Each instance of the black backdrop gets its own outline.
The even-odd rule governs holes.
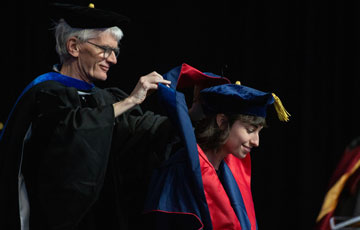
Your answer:
[[[184,62],[202,70],[226,76],[233,81],[240,80],[245,85],[277,93],[292,116],[291,121],[285,124],[278,122],[270,110],[269,127],[261,133],[261,146],[252,153],[253,165],[253,193],[258,222],[260,229],[312,229],[326,191],[329,179],[345,148],[359,133],[358,107],[360,96],[360,48],[360,4],[357,0],[341,1],[315,1],[311,0],[269,1],[248,0],[240,1],[164,1],[154,2],[102,0],[94,2],[97,8],[112,9],[129,16],[133,22],[126,28],[118,64],[110,70],[108,82],[100,83],[100,87],[117,86],[130,93],[139,77],[154,70],[162,74]],[[2,23],[2,78],[0,92],[1,104],[0,121],[4,122],[17,96],[34,77],[47,71],[58,61],[55,53],[50,21],[47,14],[45,2],[37,1],[6,1],[3,6]],[[152,95],[143,106],[147,108],[159,109],[153,105],[156,101]],[[74,3],[87,3],[87,1],[70,1]]]

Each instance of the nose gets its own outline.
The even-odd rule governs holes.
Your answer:
[[[259,145],[259,133],[255,132],[257,133],[254,133],[254,134],[250,140],[250,143],[252,147],[258,147]]]
[[[108,55],[110,56],[106,58],[106,61],[112,64],[116,64],[117,62],[117,58],[113,50],[110,55]]]

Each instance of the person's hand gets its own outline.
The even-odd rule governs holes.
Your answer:
[[[141,77],[136,86],[130,95],[130,96],[121,101],[117,102],[113,104],[114,112],[114,116],[116,117],[127,111],[129,109],[136,105],[141,104],[146,98],[149,94],[158,88],[158,84],[160,83],[164,84],[168,86],[171,82],[167,80],[164,80],[162,76],[156,72],[155,71],[151,73]]]
[[[145,100],[147,96],[153,92],[154,90],[158,89],[158,84],[161,83],[167,85],[171,84],[171,82],[167,80],[164,80],[162,76],[156,72],[154,71],[140,78],[136,86],[132,92],[129,97],[129,99],[131,99],[134,104],[140,104]]]

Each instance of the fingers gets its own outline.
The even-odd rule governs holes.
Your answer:
[[[130,99],[136,104],[141,104],[149,94],[153,91],[157,89],[158,89],[158,84],[161,83],[167,85],[167,86],[171,84],[171,82],[167,80],[164,80],[162,76],[156,72],[155,71],[141,77],[137,84],[135,88],[130,95]]]
[[[156,89],[158,88],[158,84],[161,83],[168,86],[169,85],[171,84],[171,81],[170,81],[163,79],[163,77],[155,71],[141,77],[139,81],[142,86],[146,89],[149,90]]]
[[[153,83],[161,83],[167,85],[171,84],[171,81],[163,79],[163,77],[155,71],[153,71],[153,72],[145,76],[149,76],[150,80],[149,78],[150,81],[153,80]]]

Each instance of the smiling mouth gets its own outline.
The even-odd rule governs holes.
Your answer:
[[[248,147],[243,145],[244,148],[246,152],[250,152],[251,151],[251,147]]]
[[[105,66],[100,66],[101,69],[105,72],[107,72],[109,69],[109,67]]]

